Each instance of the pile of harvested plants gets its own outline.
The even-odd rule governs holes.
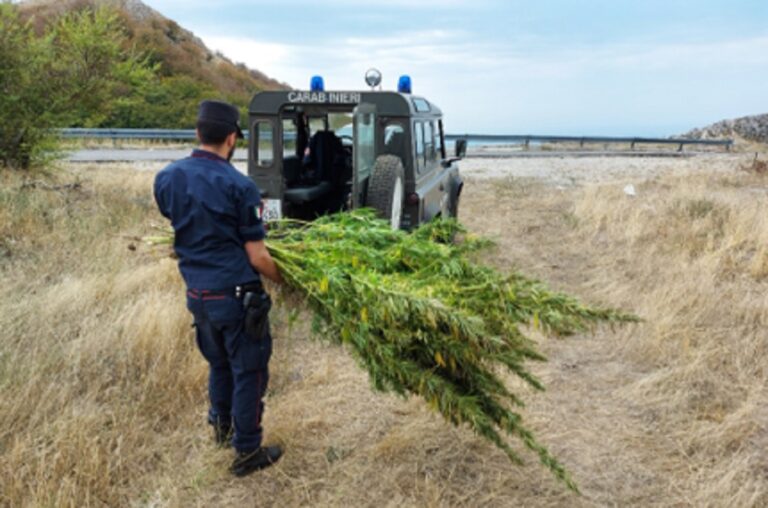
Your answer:
[[[470,236],[454,221],[435,221],[409,233],[392,230],[387,222],[377,219],[372,211],[361,210],[325,217],[309,223],[288,220],[272,223],[267,244],[287,283],[313,311],[315,330],[321,338],[344,344],[367,371],[375,389],[404,395],[417,394],[453,425],[465,424],[500,448],[514,463],[522,462],[504,436],[515,437],[538,455],[542,463],[571,489],[577,489],[565,468],[536,440],[515,409],[524,406],[521,398],[507,387],[500,376],[502,366],[537,390],[544,390],[540,381],[525,368],[526,360],[546,360],[520,328],[529,325],[558,336],[587,330],[596,323],[629,321],[635,318],[614,310],[589,308],[570,296],[548,290],[542,283],[517,274],[505,275],[472,261],[473,254],[490,243]]]

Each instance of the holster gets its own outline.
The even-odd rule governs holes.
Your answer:
[[[258,341],[265,339],[269,333],[269,320],[268,315],[272,305],[271,297],[264,290],[260,283],[256,285],[252,285],[243,286],[243,303],[245,314],[245,331],[253,340]]]

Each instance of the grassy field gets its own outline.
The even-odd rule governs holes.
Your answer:
[[[568,492],[527,454],[528,468],[514,468],[503,454],[465,430],[450,427],[418,402],[372,393],[365,376],[342,349],[310,339],[306,326],[287,327],[279,309],[275,316],[275,348],[265,424],[267,441],[283,443],[287,454],[276,467],[238,481],[226,474],[231,452],[214,448],[206,424],[206,366],[195,347],[175,262],[162,251],[153,251],[135,240],[162,222],[151,199],[152,173],[73,165],[52,176],[0,173],[0,276],[4,290],[0,312],[0,504],[15,506],[290,506],[305,505],[334,506],[763,506],[768,504],[768,350],[768,223],[764,203],[768,193],[767,177],[736,170],[656,176],[638,185],[634,199],[622,193],[623,181],[559,189],[532,179],[469,180],[460,215],[470,229],[499,243],[484,259],[501,270],[519,269],[594,303],[610,303],[643,316],[643,324],[559,340],[540,338],[550,362],[533,367],[548,385],[548,392],[531,396],[525,415],[542,442],[570,468],[584,495]]]

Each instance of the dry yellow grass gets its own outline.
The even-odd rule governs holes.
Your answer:
[[[468,432],[448,426],[418,402],[371,393],[365,375],[341,349],[308,339],[305,326],[288,329],[277,312],[273,374],[265,422],[268,440],[284,443],[287,453],[278,466],[238,481],[225,472],[231,453],[213,448],[206,424],[205,363],[196,351],[175,262],[132,241],[159,220],[150,197],[151,173],[82,167],[64,170],[54,182],[41,176],[46,185],[25,186],[20,175],[0,173],[0,331],[0,504],[18,506],[206,506],[215,505],[298,506],[613,506],[760,506],[768,503],[768,394],[766,390],[768,303],[768,221],[764,209],[768,180],[737,170],[730,172],[657,177],[637,186],[638,197],[625,196],[622,182],[561,191],[530,180],[469,181],[461,215],[472,231],[490,236],[500,244],[486,259],[503,270],[514,266],[595,303],[609,302],[644,316],[645,324],[561,340],[540,339],[551,362],[535,367],[550,390],[534,397],[525,414],[540,438],[571,469],[583,492],[582,498],[564,490],[530,456],[528,468],[513,468],[502,454]],[[80,188],[50,189],[80,179]]]

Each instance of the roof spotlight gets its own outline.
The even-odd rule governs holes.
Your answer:
[[[374,89],[380,85],[382,80],[382,75],[380,71],[374,68],[372,68],[366,71],[365,78],[367,85]]]

